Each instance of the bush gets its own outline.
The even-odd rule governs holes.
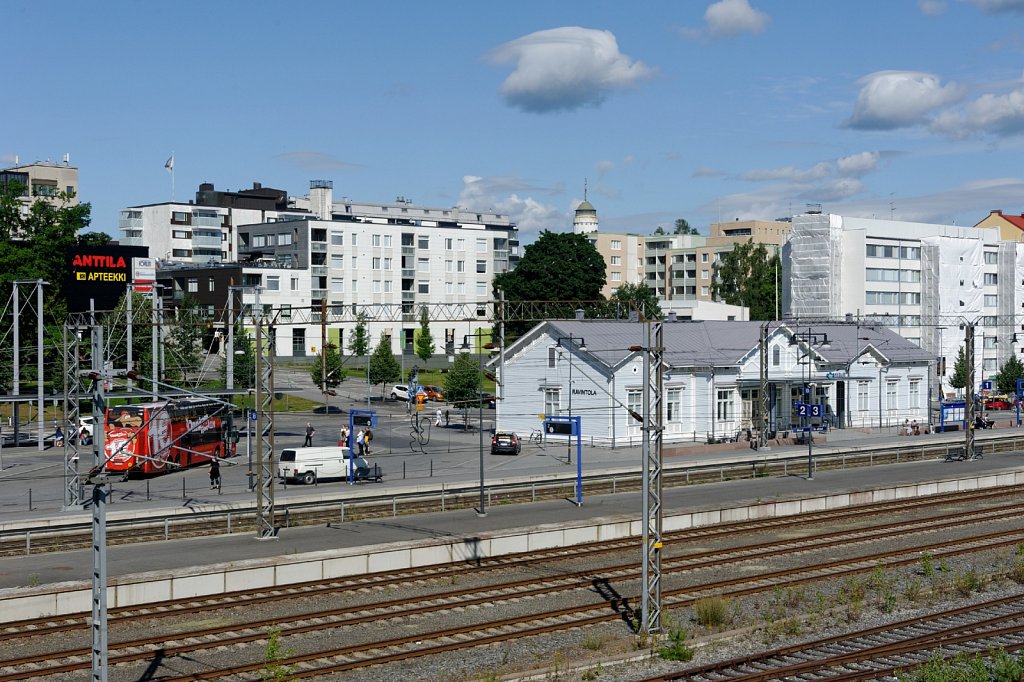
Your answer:
[[[685,629],[679,628],[675,628],[670,631],[669,636],[669,643],[661,646],[659,650],[659,655],[662,659],[683,662],[687,662],[693,659],[694,652],[687,642],[688,635]]]
[[[697,621],[701,626],[708,627],[720,627],[728,623],[730,619],[729,608],[730,604],[728,600],[718,596],[699,599],[695,602],[694,607]]]

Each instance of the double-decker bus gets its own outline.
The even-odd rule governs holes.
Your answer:
[[[106,412],[105,433],[106,470],[126,473],[156,474],[209,462],[213,458],[234,456],[234,446],[226,419],[220,415],[226,411],[222,403],[202,398],[186,398],[170,401],[164,401],[109,407]]]

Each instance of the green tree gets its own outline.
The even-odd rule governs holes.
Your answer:
[[[655,291],[642,283],[638,284],[626,283],[619,287],[611,296],[610,303],[615,309],[616,317],[628,317],[628,310],[638,310],[643,318],[650,319],[660,319],[663,315]]]
[[[681,218],[675,220],[675,227],[674,234],[681,235],[699,235],[699,232],[695,228],[691,227],[686,219]]]
[[[199,305],[195,298],[185,295],[175,312],[174,323],[169,327],[165,344],[165,381],[172,383],[177,382],[188,383],[188,373],[199,368],[202,351],[202,339],[206,326],[199,309]]]
[[[317,353],[310,368],[310,376],[314,384],[319,387],[324,380],[324,367],[326,370],[326,386],[322,387],[328,389],[337,387],[343,379],[341,370],[343,365],[338,347],[332,343],[328,342],[327,346]]]
[[[366,355],[369,351],[369,337],[367,329],[367,316],[365,312],[359,312],[356,318],[357,323],[350,337],[348,345],[348,350],[353,354],[359,357]]]
[[[387,384],[397,381],[401,376],[401,365],[392,353],[390,338],[382,334],[378,344],[369,360],[369,381],[371,385],[382,384],[382,398]]]
[[[656,226],[658,227],[654,230],[653,235],[658,236],[662,236],[666,234],[665,229],[661,226]]]
[[[553,305],[548,311],[549,315],[570,318],[581,302],[604,301],[601,292],[606,280],[604,259],[584,234],[550,232],[545,229],[534,243],[526,246],[521,260],[514,271],[496,274],[493,281],[494,288],[504,290],[506,301],[533,301],[564,302],[563,310]],[[527,323],[507,323],[506,332],[510,337],[520,334],[529,327]]]
[[[962,345],[959,349],[956,360],[954,364],[953,371],[948,382],[951,387],[958,390],[964,389],[967,384],[967,365],[965,349]]]
[[[1018,379],[1024,379],[1024,364],[1018,359],[1016,355],[1011,355],[1008,359],[1001,367],[995,378],[995,382],[999,392],[1009,395],[1016,395],[1016,383]]]
[[[427,362],[433,355],[435,351],[435,346],[430,329],[428,310],[426,306],[422,306],[420,310],[420,329],[415,341],[416,354],[423,362]]]
[[[750,239],[744,244],[736,244],[732,250],[726,253],[716,265],[714,279],[712,283],[712,296],[716,299],[732,305],[749,307],[751,320],[774,320],[776,305],[776,277],[780,262],[778,253],[770,255],[764,243],[755,244]]]
[[[460,353],[456,357],[445,379],[444,392],[445,397],[455,408],[463,408],[464,426],[468,426],[468,407],[479,405],[482,383],[482,375],[479,362],[468,353]]]
[[[145,376],[151,375],[152,359],[153,304],[151,299],[143,294],[132,291],[122,296],[114,310],[108,334],[109,359],[113,362],[114,367],[128,367],[127,358],[127,325],[128,303],[130,294],[132,314],[132,368]]]
[[[225,353],[233,353],[233,378],[234,388],[247,390],[255,388],[256,353],[254,341],[245,329],[238,326],[234,333],[234,349],[226,349]],[[227,385],[226,364],[222,368],[222,379],[225,386]],[[228,340],[224,338],[225,345]]]

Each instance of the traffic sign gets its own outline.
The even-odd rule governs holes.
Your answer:
[[[257,421],[257,410],[254,408],[250,408],[250,409],[248,413],[248,417],[249,421],[253,421],[253,422]]]

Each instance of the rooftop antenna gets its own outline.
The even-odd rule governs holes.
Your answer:
[[[585,176],[584,183],[584,201],[587,201],[587,193],[588,189],[587,187],[588,181],[586,177]]]
[[[894,192],[890,192],[890,220],[894,220],[894,202],[892,199],[893,195],[894,197]]]

